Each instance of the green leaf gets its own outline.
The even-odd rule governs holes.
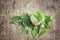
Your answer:
[[[43,20],[42,19],[42,15],[40,14],[41,13],[36,11],[34,14],[35,18],[39,21]]]
[[[25,34],[29,34],[30,31],[27,29],[26,29],[22,32]]]
[[[24,23],[23,22],[19,22],[19,25],[21,25],[23,34],[29,34],[30,31],[27,29],[26,28]]]
[[[25,24],[24,26],[23,22],[18,22],[19,25],[21,25],[23,32],[25,29]]]
[[[24,24],[33,29],[34,26],[30,20],[30,16],[26,13],[23,15],[21,16],[23,17],[21,17]]]
[[[10,21],[10,24],[16,24],[12,21]]]
[[[31,20],[31,21],[34,25],[38,25],[44,21],[44,14],[42,12],[36,11],[35,11],[33,15],[32,14],[30,18]]]
[[[39,36],[41,36],[46,32],[46,28],[40,28],[39,31]]]
[[[45,26],[46,28],[50,28],[50,27],[52,20],[52,16],[45,16]]]
[[[24,24],[22,23],[24,22],[19,22],[19,25],[21,25],[23,33],[25,34],[29,34],[30,31],[27,29],[26,29]]]
[[[30,25],[30,18],[28,14],[24,14],[23,16],[22,14],[22,19],[25,24]]]
[[[18,22],[22,21],[20,16],[16,16],[12,17],[10,22],[14,24],[18,23]]]
[[[35,29],[33,30],[32,31],[32,35],[33,37],[37,36],[38,33],[36,29]]]

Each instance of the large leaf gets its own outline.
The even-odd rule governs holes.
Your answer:
[[[35,11],[33,15],[30,17],[31,21],[34,25],[38,25],[44,21],[44,14],[41,12]]]

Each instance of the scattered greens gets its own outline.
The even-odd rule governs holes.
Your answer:
[[[30,30],[25,27],[27,27],[31,29],[32,36],[34,37],[38,36],[42,36],[46,31],[46,29],[51,28],[50,25],[51,27],[52,17],[53,16],[47,16],[41,12],[37,11],[35,11],[32,15],[28,15],[28,13],[24,13],[23,15],[19,16],[15,16],[10,19],[10,23],[14,24],[18,24],[20,27],[21,25],[22,31],[24,34],[29,34],[30,32]]]

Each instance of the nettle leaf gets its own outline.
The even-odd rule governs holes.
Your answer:
[[[41,36],[46,32],[46,28],[40,28],[39,31],[39,36]]]
[[[45,26],[46,28],[50,28],[50,27],[52,20],[52,16],[45,16]]]
[[[32,31],[32,35],[33,37],[37,36],[38,33],[36,29],[35,29],[33,30]]]
[[[27,14],[22,15],[22,17],[21,17],[23,21],[23,23],[29,27],[33,28],[34,26],[30,20],[30,16],[26,13]]]
[[[11,21],[10,20],[10,24],[15,24],[15,22]]]
[[[29,25],[30,23],[30,18],[28,14],[24,14],[23,16],[22,14],[22,19],[25,24]]]
[[[18,22],[19,25],[21,25],[23,32],[25,29],[25,24],[24,26],[23,22]]]
[[[15,24],[21,21],[22,21],[20,16],[15,16],[11,18],[10,22],[13,24]]]
[[[23,33],[25,34],[29,34],[30,30],[26,29],[24,24],[22,23],[24,22],[19,22],[19,25],[21,25]]]

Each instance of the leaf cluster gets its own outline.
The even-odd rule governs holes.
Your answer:
[[[10,23],[14,24],[17,25],[15,24],[21,25],[23,33],[25,34],[29,34],[30,32],[30,30],[26,28],[26,26],[31,29],[32,36],[34,37],[38,35],[38,36],[42,36],[46,31],[46,29],[50,28],[50,27],[52,20],[52,16],[48,16],[44,15],[44,21],[38,25],[37,26],[37,27],[36,29],[36,25],[33,24],[30,18],[30,15],[27,14],[29,13],[25,13],[21,16],[15,16],[10,19]],[[40,12],[36,12],[34,15],[38,21],[43,19],[42,18],[41,16],[43,16],[38,13]],[[34,22],[34,21],[33,20],[33,22]]]

